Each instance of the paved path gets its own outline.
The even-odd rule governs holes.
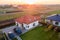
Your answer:
[[[8,27],[1,30],[6,33],[6,34],[10,32],[13,32],[13,29],[17,27],[15,26],[10,26],[12,27]]]
[[[16,34],[16,38],[19,40],[23,40],[18,36]]]
[[[18,26],[13,25],[15,26],[13,26],[2,29],[1,30],[6,33],[7,36],[9,40],[11,40],[8,36],[9,31],[10,32],[15,32],[12,30]],[[22,40],[17,34],[16,37],[18,40]]]

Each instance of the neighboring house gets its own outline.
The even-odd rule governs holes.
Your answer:
[[[58,14],[56,15],[55,15],[47,17],[45,21],[49,24],[51,24],[55,26],[60,26],[60,15]]]
[[[22,29],[27,29],[28,30],[32,28],[37,26],[39,23],[38,18],[39,20],[39,17],[30,15],[25,15],[25,16],[18,18],[15,20],[16,25]]]

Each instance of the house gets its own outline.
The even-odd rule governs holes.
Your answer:
[[[51,24],[55,26],[60,26],[60,15],[58,14],[55,15],[47,17],[45,21],[49,24]]]
[[[30,15],[25,15],[25,16],[18,18],[15,20],[16,25],[22,29],[24,29],[28,30],[32,28],[37,26],[39,23],[38,19],[39,21],[39,17]]]

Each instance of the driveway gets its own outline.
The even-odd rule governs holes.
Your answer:
[[[5,33],[6,33],[7,36],[9,40],[11,40],[8,36],[9,31],[10,32],[13,32],[14,33],[13,29],[17,27],[18,26],[13,25],[15,26],[8,27],[3,29],[0,29]],[[22,40],[17,34],[16,37],[18,40]]]

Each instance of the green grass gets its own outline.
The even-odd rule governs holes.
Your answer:
[[[45,18],[48,16],[55,14],[60,14],[60,10],[54,10],[56,11],[52,11],[45,14],[47,15],[44,15],[44,19]]]
[[[21,13],[9,14],[0,15],[0,21],[9,20],[10,19],[17,18],[27,13],[23,12],[22,13],[20,12]],[[48,12],[45,16],[45,17],[52,14],[58,14],[56,13],[60,14],[60,10],[55,10],[57,11]]]
[[[53,14],[60,14],[60,10],[57,10],[49,12],[45,15],[44,16],[46,17]]]
[[[34,29],[20,36],[22,39],[23,40],[58,40],[57,35],[57,33],[56,35],[54,31],[45,32],[44,29],[46,28],[42,27],[38,27]]]
[[[8,14],[0,15],[0,21],[9,20],[10,19],[17,18],[25,14],[23,13],[17,13],[13,14]]]
[[[48,12],[48,14],[60,14],[60,10],[58,10],[54,11]]]
[[[19,40],[17,38],[13,38],[12,40]]]

